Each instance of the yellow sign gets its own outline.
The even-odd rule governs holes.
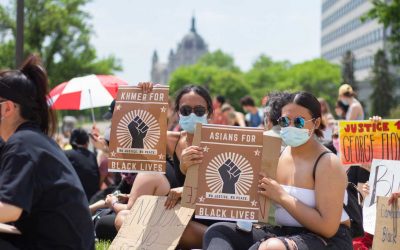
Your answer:
[[[342,163],[347,165],[371,163],[373,158],[374,159],[400,160],[400,120],[382,120],[381,122],[361,121],[340,121],[339,123],[340,155]]]

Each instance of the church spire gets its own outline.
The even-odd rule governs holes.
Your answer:
[[[195,21],[196,23],[195,17],[193,14],[191,22],[191,27],[190,31],[196,33],[196,25]]]

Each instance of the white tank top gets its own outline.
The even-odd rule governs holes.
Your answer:
[[[316,205],[315,196],[315,191],[310,189],[300,188],[292,186],[281,185],[284,189],[288,193],[306,205],[315,209]],[[281,205],[275,204],[276,209],[275,212],[275,219],[277,224],[283,226],[304,227],[300,223],[289,214]],[[341,223],[349,219],[349,217],[346,212],[342,208]],[[345,191],[344,202],[347,205],[348,198],[347,191]]]

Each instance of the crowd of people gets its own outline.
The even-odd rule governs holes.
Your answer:
[[[340,150],[338,140],[338,120],[364,120],[365,113],[350,84],[342,84],[338,91],[338,98],[333,115],[327,101],[306,92],[267,92],[260,105],[250,96],[244,96],[239,103],[245,114],[234,109],[235,103],[230,103],[225,96],[211,97],[207,89],[201,86],[188,84],[176,93],[170,107],[168,120],[166,174],[107,173],[107,168],[110,127],[102,134],[95,125],[90,132],[78,127],[70,131],[68,143],[57,145],[54,134],[56,125],[53,112],[47,103],[48,83],[46,72],[37,56],[31,56],[19,70],[0,71],[0,222],[14,225],[22,235],[0,234],[0,249],[94,249],[95,238],[102,240],[113,240],[135,202],[141,195],[167,196],[164,209],[171,209],[180,202],[187,170],[203,161],[203,148],[193,145],[195,125],[208,123],[246,127],[261,127],[283,140],[275,180],[261,172],[258,181],[259,194],[273,201],[268,224],[250,225],[250,230],[244,230],[237,223],[192,218],[182,235],[179,245],[179,249],[290,249],[368,249],[372,243],[372,236],[367,234],[354,240],[351,229],[351,216],[343,206],[348,203],[350,195],[347,190],[348,183],[366,183],[369,178],[368,166],[357,166],[343,167],[338,157]],[[145,94],[153,91],[154,84],[147,82],[137,84]],[[115,104],[114,100],[104,118],[111,119]],[[389,201],[394,202],[400,195],[395,191]],[[94,152],[88,149],[91,143],[95,147]],[[368,193],[368,185],[364,185],[364,191]],[[373,122],[380,122],[380,118],[375,117]]]

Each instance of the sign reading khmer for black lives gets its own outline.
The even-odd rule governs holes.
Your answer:
[[[119,88],[114,109],[111,128],[108,167],[110,172],[151,172],[164,173],[166,165],[166,138],[167,124],[168,94],[169,90],[167,86],[154,87],[152,92],[148,93],[144,93],[139,87],[129,86]]]
[[[197,218],[201,218],[219,220],[238,220],[257,221],[259,214],[258,182],[262,156],[263,134],[263,130],[256,128],[244,128],[229,126],[207,125],[202,125],[201,130],[201,141],[200,145],[203,149],[204,156],[203,161],[198,168],[198,184],[196,206],[195,214]]]

